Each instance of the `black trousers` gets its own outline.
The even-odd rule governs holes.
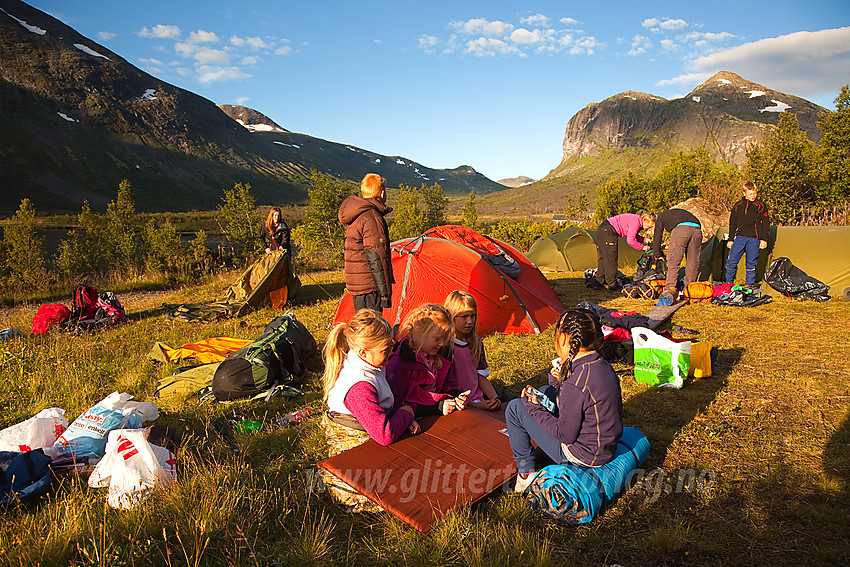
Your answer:
[[[359,311],[360,309],[367,308],[377,311],[380,315],[384,309],[380,306],[380,296],[378,291],[374,291],[365,294],[353,295],[354,306],[355,312]]]
[[[602,284],[613,285],[616,283],[618,259],[618,240],[619,236],[606,218],[597,230],[597,238],[598,268],[596,276],[597,281]]]

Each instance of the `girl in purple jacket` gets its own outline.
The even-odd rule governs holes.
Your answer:
[[[429,415],[444,415],[466,408],[468,392],[461,392],[450,371],[451,362],[439,354],[441,348],[450,344],[453,336],[453,326],[451,314],[440,304],[423,304],[410,312],[402,324],[399,335],[403,337],[396,345],[387,363],[387,378],[396,400],[396,404],[407,404],[413,407],[417,418]]]
[[[598,351],[604,339],[599,318],[585,310],[574,309],[563,313],[557,324],[555,334],[555,349],[558,356],[549,375],[549,385],[542,389],[543,395],[554,403],[551,411],[545,408],[531,386],[525,386],[521,397],[507,404],[506,419],[510,443],[519,473],[516,484],[516,491],[523,491],[531,481],[536,470],[532,440],[557,464],[570,462],[589,467],[601,466],[611,461],[622,432],[622,398],[619,380],[611,365],[601,357]]]

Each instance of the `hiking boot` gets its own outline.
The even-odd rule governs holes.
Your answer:
[[[514,489],[515,492],[523,493],[526,489],[531,483],[533,479],[536,475],[536,472],[531,472],[524,477],[518,473],[516,477],[516,481]]]

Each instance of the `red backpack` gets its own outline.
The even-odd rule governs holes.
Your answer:
[[[71,308],[71,317],[75,319],[85,319],[94,315],[98,308],[98,294],[96,289],[90,286],[82,284],[76,287],[73,292]]]

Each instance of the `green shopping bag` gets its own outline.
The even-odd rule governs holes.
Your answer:
[[[688,374],[690,365],[691,341],[675,342],[659,335],[647,328],[641,327],[636,327],[631,329],[634,346],[635,377],[637,382],[662,387],[668,387],[681,388]]]

